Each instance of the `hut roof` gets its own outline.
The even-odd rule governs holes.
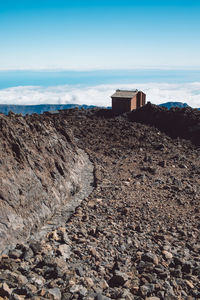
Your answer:
[[[138,90],[119,90],[119,89],[110,97],[121,98],[126,98],[130,99],[134,97],[138,92]]]

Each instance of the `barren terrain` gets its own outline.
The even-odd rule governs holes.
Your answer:
[[[113,116],[109,110],[92,109],[87,111],[74,109],[54,114],[43,114],[39,119],[40,123],[54,124],[55,131],[63,133],[66,127],[70,133],[70,147],[83,150],[88,156],[94,167],[93,191],[84,199],[70,218],[57,226],[54,216],[46,223],[51,225],[41,239],[39,231],[2,254],[0,262],[0,294],[3,299],[83,299],[87,300],[98,299],[147,299],[151,300],[168,299],[200,299],[200,249],[199,236],[200,222],[199,218],[200,184],[199,112],[187,110],[178,111],[180,118],[176,117],[177,111],[171,112],[171,118],[169,122],[158,123],[160,113],[157,111],[157,124],[151,124],[155,118],[156,108],[152,108],[153,113],[148,120],[143,118],[149,108],[147,106],[135,113],[121,116]],[[179,121],[194,120],[187,123],[187,127],[182,128]],[[24,118],[26,122],[34,121],[34,116]],[[161,108],[162,121],[166,115]],[[156,126],[141,124],[141,122]],[[47,138],[51,140],[50,133]],[[71,161],[66,156],[67,162]],[[23,118],[17,116],[11,118]]]

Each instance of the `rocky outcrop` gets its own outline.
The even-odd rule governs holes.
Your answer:
[[[0,238],[1,242],[0,246],[0,250],[4,250],[6,245],[14,243],[28,237],[34,230],[38,230],[44,222],[46,220],[58,211],[60,207],[66,205],[73,196],[82,189],[83,179],[81,175],[89,164],[87,155],[76,146],[70,129],[65,121],[57,123],[56,119],[52,120],[50,116],[44,116],[34,115],[24,117],[12,114],[8,116],[0,115]]]
[[[157,127],[158,129],[163,131],[173,137],[179,137],[189,139],[197,145],[200,145],[200,111],[197,109],[193,109],[189,107],[182,108],[174,107],[169,110],[164,107],[160,107],[149,103],[141,108],[137,110],[131,112],[128,117],[130,120]]]

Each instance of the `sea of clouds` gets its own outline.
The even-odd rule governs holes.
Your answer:
[[[165,83],[157,83],[123,84],[113,84],[90,86],[85,87],[76,85],[65,85],[45,87],[39,86],[21,86],[8,88],[0,90],[0,104],[30,105],[43,104],[82,104],[102,106],[110,106],[111,102],[110,97],[116,89],[134,89],[136,88],[142,90],[147,96],[147,100],[155,104],[159,104],[171,101],[186,103],[192,107],[200,108],[200,82],[194,82],[192,83],[177,84]]]

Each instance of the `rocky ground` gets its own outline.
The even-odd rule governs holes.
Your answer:
[[[200,299],[200,245],[199,241],[200,217],[199,209],[200,191],[200,149],[189,140],[177,138],[172,138],[153,127],[129,121],[126,116],[112,117],[108,113],[97,110],[84,111],[70,110],[50,117],[59,123],[64,119],[73,132],[78,146],[86,152],[94,166],[94,188],[89,196],[85,198],[68,221],[48,232],[41,241],[33,237],[27,242],[20,243],[13,249],[2,255],[0,262],[0,294],[3,299],[83,299],[87,300],[98,299],[147,299],[152,300],[179,299]]]

